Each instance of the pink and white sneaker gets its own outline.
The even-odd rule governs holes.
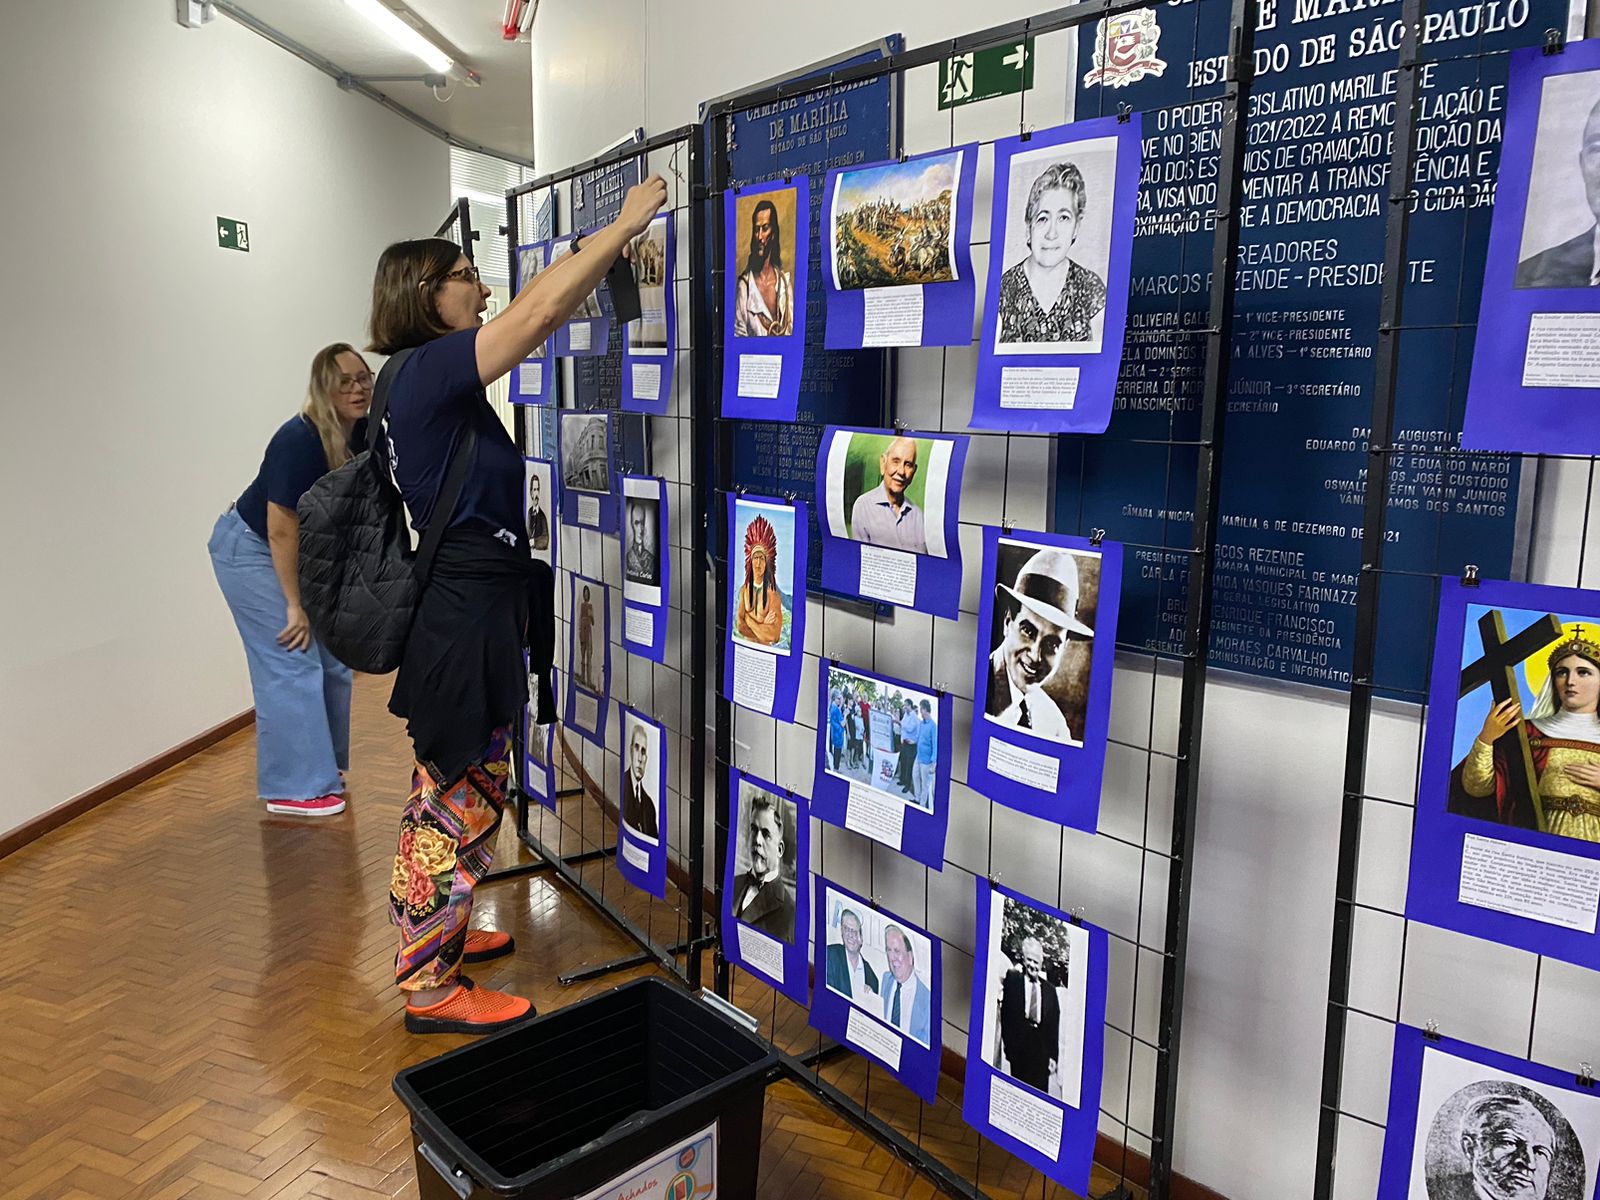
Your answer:
[[[346,801],[342,795],[331,794],[311,799],[293,799],[267,800],[266,806],[268,813],[317,817],[337,815],[346,809]]]

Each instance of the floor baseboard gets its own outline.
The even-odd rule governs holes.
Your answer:
[[[254,723],[256,711],[252,708],[202,732],[187,740],[11,830],[0,835],[0,860],[64,824],[148,780]]]

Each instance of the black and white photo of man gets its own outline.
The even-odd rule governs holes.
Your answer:
[[[996,897],[989,910],[987,973],[984,979],[985,1012],[982,1043],[985,1059],[991,1068],[1056,1100],[1076,1105],[1081,1085],[1089,943],[1086,929],[1010,896]]]
[[[631,832],[648,841],[655,842],[659,836],[657,801],[651,790],[656,772],[652,754],[653,730],[644,721],[628,720],[626,773],[623,786],[624,796],[621,813],[622,822]]]
[[[1567,289],[1600,286],[1600,71],[1554,75],[1544,80],[1526,210],[1514,286],[1519,289]]]
[[[525,460],[526,488],[526,531],[530,548],[535,556],[552,565],[551,527],[548,506],[552,485],[552,465],[546,461]]]
[[[659,585],[659,569],[657,553],[657,522],[659,503],[651,499],[629,495],[626,500],[627,545],[624,555],[624,570],[628,581],[651,586]]]
[[[1442,1107],[1427,1141],[1426,1181],[1428,1200],[1579,1200],[1589,1194],[1582,1186],[1585,1172],[1580,1148],[1568,1122],[1546,1097],[1512,1082],[1470,1085],[1468,1097],[1458,1093]]]
[[[735,879],[732,910],[739,921],[786,944],[793,944],[796,909],[795,881],[792,875],[795,803],[747,783],[740,783],[740,801],[744,840],[740,857],[747,860],[750,866]]]
[[[1081,745],[1082,729],[1073,729],[1061,701],[1071,694],[1077,698],[1073,713],[1081,713],[1093,648],[1087,645],[1071,657],[1066,652],[1073,641],[1089,642],[1095,634],[1079,613],[1085,574],[1092,572],[1094,589],[1098,591],[1099,556],[1052,546],[1037,546],[1001,538],[997,554],[992,636],[984,716],[1000,725],[1064,745]]]

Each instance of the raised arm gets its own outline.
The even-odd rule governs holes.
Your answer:
[[[485,325],[476,338],[476,356],[481,380],[486,386],[509,372],[571,317],[588,294],[593,291],[631,239],[643,233],[667,199],[667,186],[660,175],[653,175],[629,190],[618,217],[609,225],[582,240],[580,248],[540,274],[520,292],[503,313]]]

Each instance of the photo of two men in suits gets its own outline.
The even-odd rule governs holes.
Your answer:
[[[929,980],[932,944],[926,937],[889,916],[830,889],[826,893],[827,913],[826,986],[926,1048],[931,1045],[932,1001]]]

